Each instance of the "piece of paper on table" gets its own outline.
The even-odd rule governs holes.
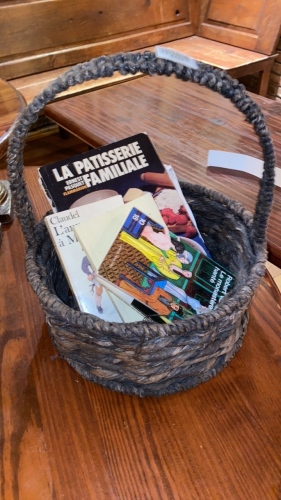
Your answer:
[[[210,150],[208,154],[207,167],[216,167],[223,168],[228,170],[232,170],[239,171],[252,175],[258,178],[262,177],[264,163],[262,160],[246,155],[234,153],[215,150]],[[275,168],[275,186],[281,187],[281,168]]]

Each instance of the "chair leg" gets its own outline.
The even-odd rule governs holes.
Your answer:
[[[269,82],[270,74],[270,66],[259,72],[259,79],[258,84],[257,93],[262,96],[266,96],[267,94]]]
[[[63,127],[59,126],[59,134],[62,139],[68,139],[70,137],[70,133],[65,129]]]

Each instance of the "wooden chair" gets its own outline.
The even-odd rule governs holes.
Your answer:
[[[257,73],[259,74],[256,92],[261,95],[266,95],[269,81],[270,72],[276,56],[275,51],[279,39],[281,20],[281,0],[260,0],[252,3],[247,0],[230,0],[226,2],[219,0],[201,0],[197,23],[198,27],[195,35],[165,44],[173,48],[187,54],[195,59],[225,70],[234,78],[238,78]]]
[[[1,35],[0,58],[0,67],[1,77],[12,82],[15,87],[22,92],[28,102],[68,67],[101,55],[125,51],[139,50],[161,43],[190,36],[195,33],[194,19],[196,19],[197,0],[175,0],[139,1],[123,0],[121,7],[119,0],[114,0],[101,2],[84,0],[72,3],[61,0],[38,2],[34,0],[22,0],[17,6],[12,2],[3,5],[0,1],[0,29]],[[100,82],[92,81],[80,88],[80,92],[100,86]],[[72,90],[77,94],[77,86]]]
[[[257,86],[254,90],[258,95],[266,96],[269,82],[270,74],[276,55],[267,55],[244,49],[220,42],[201,37],[197,35],[165,44],[162,44],[186,54],[195,59],[227,71],[233,78],[239,78],[258,73]]]
[[[281,0],[257,0],[253,3],[246,0],[184,0],[133,2],[126,0],[122,3],[122,10],[117,0],[104,3],[102,9],[97,1],[92,2],[90,12],[88,0],[82,0],[71,7],[71,17],[68,3],[57,0],[50,2],[37,2],[33,0],[24,0],[19,4],[0,5],[0,30],[1,34],[0,61],[1,76],[12,83],[23,95],[28,102],[69,66],[101,55],[125,51],[142,50],[160,44],[166,44],[195,58],[228,71],[231,75],[238,78],[258,72],[260,76],[257,92],[262,95],[266,94],[270,72],[275,56],[274,50],[277,42],[281,21]],[[62,97],[91,90],[101,86],[101,82],[90,81],[80,89],[76,86]],[[115,83],[122,80],[119,76]]]

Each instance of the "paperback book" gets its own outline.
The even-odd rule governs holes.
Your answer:
[[[138,321],[143,319],[144,316],[136,313],[132,315],[131,309],[105,289],[96,279],[95,273],[76,236],[73,231],[74,227],[94,216],[99,216],[108,211],[117,209],[123,202],[122,196],[118,195],[110,198],[110,200],[102,200],[90,204],[49,215],[45,217],[45,223],[50,235],[67,280],[72,291],[76,299],[78,306],[81,311],[90,313],[108,321],[120,322],[127,321]]]
[[[77,207],[97,200],[104,199],[120,194],[126,203],[148,192],[152,194],[165,222],[171,231],[178,235],[189,239],[190,244],[206,255],[210,256],[198,228],[193,214],[183,195],[175,174],[171,167],[165,168],[158,156],[147,134],[141,133],[116,142],[84,153],[66,160],[39,167],[39,179],[54,212]]]
[[[190,245],[185,238],[180,238],[169,230],[160,217],[154,219],[149,212],[144,210],[139,206],[125,206],[115,210],[115,216],[110,225],[107,214],[101,217],[98,224],[91,220],[75,228],[76,234],[93,267],[97,272],[97,279],[104,284],[109,283],[114,286],[117,296],[119,290],[125,292],[137,301],[136,308],[140,302],[151,310],[145,314],[152,319],[158,319],[170,323],[176,320],[180,320],[194,314],[199,314],[212,310],[224,296],[228,292],[232,289],[235,280],[234,275]],[[106,244],[99,247],[98,252],[96,242],[101,230],[98,226],[103,227],[107,234]]]

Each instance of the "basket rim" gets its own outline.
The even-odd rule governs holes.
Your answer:
[[[264,244],[253,247],[254,262],[247,278],[247,283],[238,283],[230,294],[226,295],[222,303],[217,304],[214,310],[190,317],[171,324],[159,324],[152,321],[143,321],[127,323],[122,323],[122,327],[129,328],[130,332],[134,331],[138,339],[144,330],[147,334],[147,327],[153,325],[154,329],[158,329],[161,335],[177,335],[187,333],[195,329],[199,331],[205,328],[207,323],[211,325],[242,308],[247,307],[265,271],[265,267],[267,252]],[[56,322],[61,323],[62,327],[66,323],[76,327],[82,325],[85,329],[100,328],[110,325],[113,333],[117,333],[120,328],[120,323],[108,322],[94,315],[77,310],[64,303],[57,295],[51,292],[43,281],[39,268],[35,266],[38,246],[40,245],[40,237],[43,238],[43,233],[37,240],[37,245],[28,246],[26,256],[26,264],[27,276],[46,313],[48,323],[52,325],[52,319],[56,318]],[[228,197],[217,191],[190,183],[182,182],[182,187],[200,192],[209,198],[223,204],[227,210],[242,221],[250,231],[253,221],[252,214],[244,208],[242,204]],[[40,227],[45,229],[44,218],[35,226],[40,232]],[[124,330],[121,335],[124,336]]]
[[[226,299],[211,312],[191,316],[189,319],[178,321],[170,325],[161,325],[150,322],[129,323],[131,331],[135,331],[139,337],[141,324],[143,334],[148,334],[147,324],[162,335],[188,333],[192,328],[200,330],[239,309],[248,305],[264,273],[266,257],[266,230],[273,198],[275,158],[273,144],[263,114],[258,106],[247,93],[244,86],[224,72],[198,61],[198,69],[192,69],[165,59],[157,58],[154,52],[145,51],[132,53],[120,53],[109,56],[102,56],[74,66],[55,80],[38,95],[23,111],[19,117],[13,132],[10,138],[7,159],[8,174],[17,212],[28,247],[27,260],[27,275],[44,308],[50,323],[56,314],[62,324],[72,321],[77,326],[79,325],[88,328],[102,329],[107,322],[86,313],[76,311],[65,304],[55,295],[51,295],[40,276],[39,267],[34,266],[37,254],[32,246],[35,240],[39,241],[35,219],[23,177],[23,156],[24,142],[32,123],[36,122],[40,111],[60,93],[68,88],[89,80],[113,76],[115,71],[124,74],[139,72],[148,75],[173,76],[183,81],[196,83],[205,86],[210,90],[220,93],[223,97],[228,98],[253,126],[253,130],[259,138],[264,158],[264,170],[253,217],[249,216],[241,204],[233,200],[231,201],[235,215],[245,222],[254,257],[254,263],[249,272],[246,283],[239,283]],[[226,197],[204,187],[204,192],[221,203]],[[121,323],[113,323],[112,330],[117,333]],[[228,207],[229,201],[223,201]],[[128,328],[123,322],[124,330]]]

